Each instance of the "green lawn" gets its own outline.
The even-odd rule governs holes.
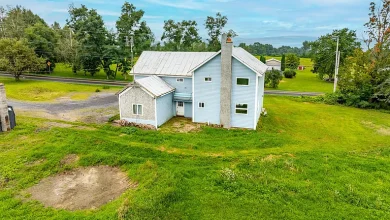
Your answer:
[[[74,78],[94,79],[106,80],[107,79],[106,74],[102,69],[97,73],[93,76],[92,76],[87,72],[85,76],[84,71],[78,71],[77,74],[74,74],[71,67],[62,63],[56,63],[56,66],[54,70],[50,75],[51,76],[65,77]],[[124,76],[119,72],[118,72],[116,77],[115,80],[125,80]],[[116,66],[117,65],[111,65],[111,69],[115,71]],[[132,80],[132,76],[127,76],[127,81],[128,81]]]
[[[296,70],[297,75],[294,79],[283,78],[279,85],[278,90],[292,91],[311,92],[319,92],[328,93],[333,91],[333,83],[324,81],[319,79],[317,75],[311,72],[312,68],[310,67],[302,71]]]
[[[120,90],[120,87],[106,87],[95,85],[85,85],[73,84],[54,82],[38,81],[28,80],[21,79],[20,81],[16,81],[12,78],[0,77],[0,83],[4,83],[6,88],[6,94],[8,98],[19,100],[28,101],[53,101],[58,98],[65,96],[69,96],[72,100],[85,100],[89,98],[98,89],[101,91],[108,91],[112,92]]]
[[[164,131],[145,131],[129,128],[120,128],[107,125],[83,125],[98,128],[82,130],[76,123],[74,128],[60,128],[42,129],[46,122],[39,119],[19,117],[17,129],[9,133],[0,134],[0,219],[18,218],[23,219],[118,219],[118,215],[130,219],[353,219],[390,219],[390,213],[390,141],[390,115],[378,111],[300,102],[292,98],[265,96],[265,105],[269,114],[260,121],[258,131],[205,128],[196,133],[172,133]],[[45,208],[38,202],[23,202],[19,192],[37,183],[43,178],[70,169],[74,166],[100,165],[119,166],[132,180],[138,182],[137,189],[128,191],[118,199],[96,210],[74,212]],[[68,154],[77,154],[80,158],[76,165],[62,167],[59,161]]]
[[[300,58],[300,64],[308,67],[303,71],[296,70],[297,74],[296,78],[290,79],[285,78],[281,81],[277,90],[291,91],[310,92],[320,92],[327,93],[333,91],[333,84],[319,79],[316,74],[311,73],[313,63],[310,58]],[[266,59],[274,58],[281,61],[281,57],[277,57],[267,56]],[[271,89],[270,87],[266,89]],[[256,57],[259,58],[259,56]]]

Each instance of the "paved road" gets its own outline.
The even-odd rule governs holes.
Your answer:
[[[26,79],[34,80],[51,81],[70,83],[85,84],[99,85],[120,86],[124,86],[128,84],[128,82],[115,81],[105,80],[96,80],[84,79],[72,78],[58,77],[54,77],[45,75],[39,76],[41,75],[22,75],[23,78]],[[266,89],[265,94],[273,95],[286,96],[314,96],[323,95],[323,93],[313,92],[301,92],[289,91],[271,90],[267,90]],[[0,76],[5,77],[13,77],[12,75],[8,74],[0,73]]]

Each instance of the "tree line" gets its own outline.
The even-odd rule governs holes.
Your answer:
[[[205,21],[204,26],[208,33],[208,38],[204,42],[200,36],[197,21],[187,20],[180,21],[168,20],[164,22],[164,31],[160,42],[155,43],[156,39],[147,23],[143,18],[145,11],[136,8],[133,4],[125,2],[121,9],[121,14],[115,24],[116,31],[107,29],[102,18],[95,9],[90,9],[83,5],[76,7],[71,4],[68,10],[70,16],[62,28],[57,21],[50,26],[41,18],[30,10],[20,6],[4,8],[0,6],[0,36],[1,58],[0,70],[14,73],[16,80],[24,72],[32,72],[49,73],[53,71],[56,63],[64,63],[71,67],[74,73],[82,71],[86,74],[94,75],[102,69],[109,78],[115,78],[118,72],[126,76],[133,65],[133,57],[137,57],[145,50],[188,51],[217,51],[221,48],[220,37],[225,26],[229,19],[220,13],[216,13],[215,17],[209,15]],[[233,37],[238,35],[232,30],[228,30],[228,34]],[[20,51],[13,54],[12,51]],[[115,69],[111,67],[114,63]]]
[[[244,43],[240,43],[239,46],[243,48],[249,52],[254,55],[262,56],[275,56],[280,57],[284,54],[295,54],[303,58],[309,58],[310,56],[309,52],[310,48],[310,43],[309,41],[305,41],[302,43],[302,47],[298,48],[299,47],[283,46],[277,48],[270,44],[263,44],[259,42],[257,42],[248,45]]]

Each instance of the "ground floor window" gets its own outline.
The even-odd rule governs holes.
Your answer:
[[[235,110],[236,114],[248,114],[248,104],[236,104],[236,108]]]
[[[143,106],[140,104],[133,104],[133,114],[136,115],[142,115],[143,111]]]
[[[201,102],[199,102],[199,108],[204,108],[205,107],[205,103]]]

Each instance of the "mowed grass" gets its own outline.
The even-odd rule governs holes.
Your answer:
[[[63,219],[329,219],[390,219],[390,172],[390,116],[377,111],[299,102],[292,98],[266,96],[264,101],[269,115],[261,119],[258,131],[217,129],[206,127],[195,133],[174,133],[113,127],[109,125],[92,125],[74,124],[73,128],[46,127],[46,121],[32,118],[18,118],[18,127],[12,132],[0,134],[0,219],[36,219],[40,218]],[[80,166],[89,166],[106,165],[119,167],[134,181],[138,183],[137,188],[129,190],[118,199],[96,210],[73,212],[44,207],[38,202],[24,199],[23,191],[46,177]],[[60,160],[68,154],[77,154],[80,158],[76,165],[61,166]],[[79,129],[81,125],[97,129]]]
[[[37,81],[20,79],[20,81],[16,81],[12,78],[0,77],[0,83],[4,83],[6,90],[6,94],[8,98],[13,99],[25,101],[53,101],[61,97],[68,96],[74,100],[85,100],[95,93],[98,88],[101,91],[114,92],[120,90],[120,87],[110,87],[103,90],[103,86],[97,85],[90,85],[72,84],[56,82]]]
[[[93,76],[89,73],[90,72],[85,73],[82,70],[77,72],[77,74],[73,73],[72,69],[70,66],[63,63],[56,63],[56,66],[54,70],[51,74],[45,74],[45,75],[57,77],[77,78],[88,79],[103,80],[107,80],[107,78],[106,74],[103,69],[99,69],[101,70]],[[122,75],[119,71],[115,79],[110,79],[110,80],[131,81],[132,81],[133,77],[134,76],[127,75],[127,78],[125,79],[124,75]],[[116,67],[114,64],[110,66],[111,70],[115,71]],[[43,74],[38,74],[41,75]]]
[[[310,92],[317,92],[328,93],[333,91],[333,83],[327,82],[319,79],[317,75],[311,72],[313,64],[310,58],[300,58],[300,65],[305,65],[306,69],[302,71],[296,69],[297,75],[295,78],[291,79],[285,78],[281,81],[277,90],[291,91]],[[281,60],[281,57],[275,57],[267,56],[266,58],[267,60],[273,58],[278,59],[276,60]],[[265,88],[268,89],[273,89],[271,88]]]

